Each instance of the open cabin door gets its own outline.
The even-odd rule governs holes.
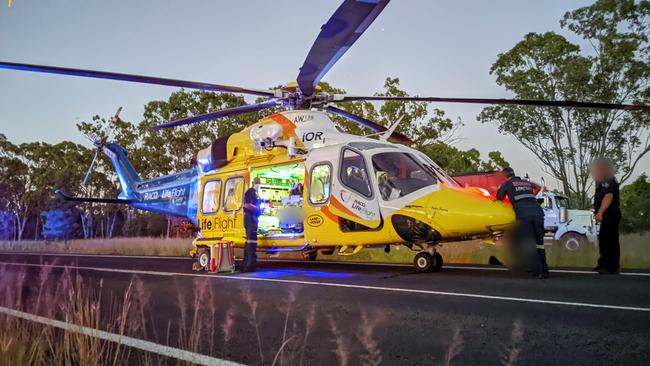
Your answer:
[[[333,214],[343,219],[340,223],[343,231],[353,231],[373,229],[380,227],[382,221],[377,196],[373,187],[373,181],[369,174],[370,170],[366,160],[361,153],[356,150],[344,146],[321,153],[313,154],[308,158],[308,166],[311,166],[312,173],[321,174],[328,168],[330,172],[330,187],[323,188],[318,183],[309,185],[310,194],[318,195],[320,190],[328,190],[329,201],[327,203],[327,209]],[[323,172],[318,172],[319,168]]]

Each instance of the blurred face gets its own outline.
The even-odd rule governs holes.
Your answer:
[[[598,162],[593,165],[592,170],[592,176],[595,181],[600,182],[605,180],[609,178],[610,175],[609,168],[606,163]]]

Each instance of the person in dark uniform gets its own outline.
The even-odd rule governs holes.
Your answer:
[[[502,171],[508,179],[499,189],[496,196],[498,200],[504,200],[507,195],[511,203],[516,215],[516,244],[523,253],[533,253],[533,274],[541,279],[548,278],[549,273],[544,246],[544,214],[542,209],[535,197],[532,183],[517,176],[512,168],[508,167]],[[535,250],[528,246],[531,242],[535,243]]]
[[[600,256],[597,266],[594,270],[598,271],[601,274],[617,274],[620,270],[620,265],[619,260],[620,256],[619,225],[621,218],[619,191],[619,185],[614,175],[614,167],[610,160],[603,158],[599,158],[594,161],[592,165],[592,176],[596,183],[594,201],[595,221],[600,223],[600,230],[598,236]]]
[[[256,265],[256,259],[258,224],[259,217],[261,212],[260,207],[260,203],[261,201],[258,195],[258,192],[260,184],[260,179],[256,176],[252,182],[252,187],[247,190],[244,195],[244,225],[246,233],[246,242],[244,250],[243,267],[243,272],[250,272],[255,271]]]

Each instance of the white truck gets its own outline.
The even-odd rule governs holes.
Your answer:
[[[588,210],[568,209],[568,198],[559,192],[542,189],[537,195],[537,199],[544,211],[545,235],[546,239],[551,240],[569,250],[574,251],[588,244],[596,246],[597,242],[598,225],[595,222],[592,211]]]

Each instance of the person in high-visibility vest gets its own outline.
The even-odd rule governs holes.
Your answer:
[[[516,176],[512,168],[508,167],[502,170],[508,179],[505,183],[503,183],[497,192],[496,198],[503,201],[507,195],[511,203],[516,215],[516,245],[520,246],[526,257],[528,257],[527,253],[533,253],[532,258],[533,267],[532,271],[534,275],[541,279],[548,278],[549,274],[544,245],[544,213],[534,194],[534,184],[529,181]],[[529,247],[533,242],[536,248]]]

